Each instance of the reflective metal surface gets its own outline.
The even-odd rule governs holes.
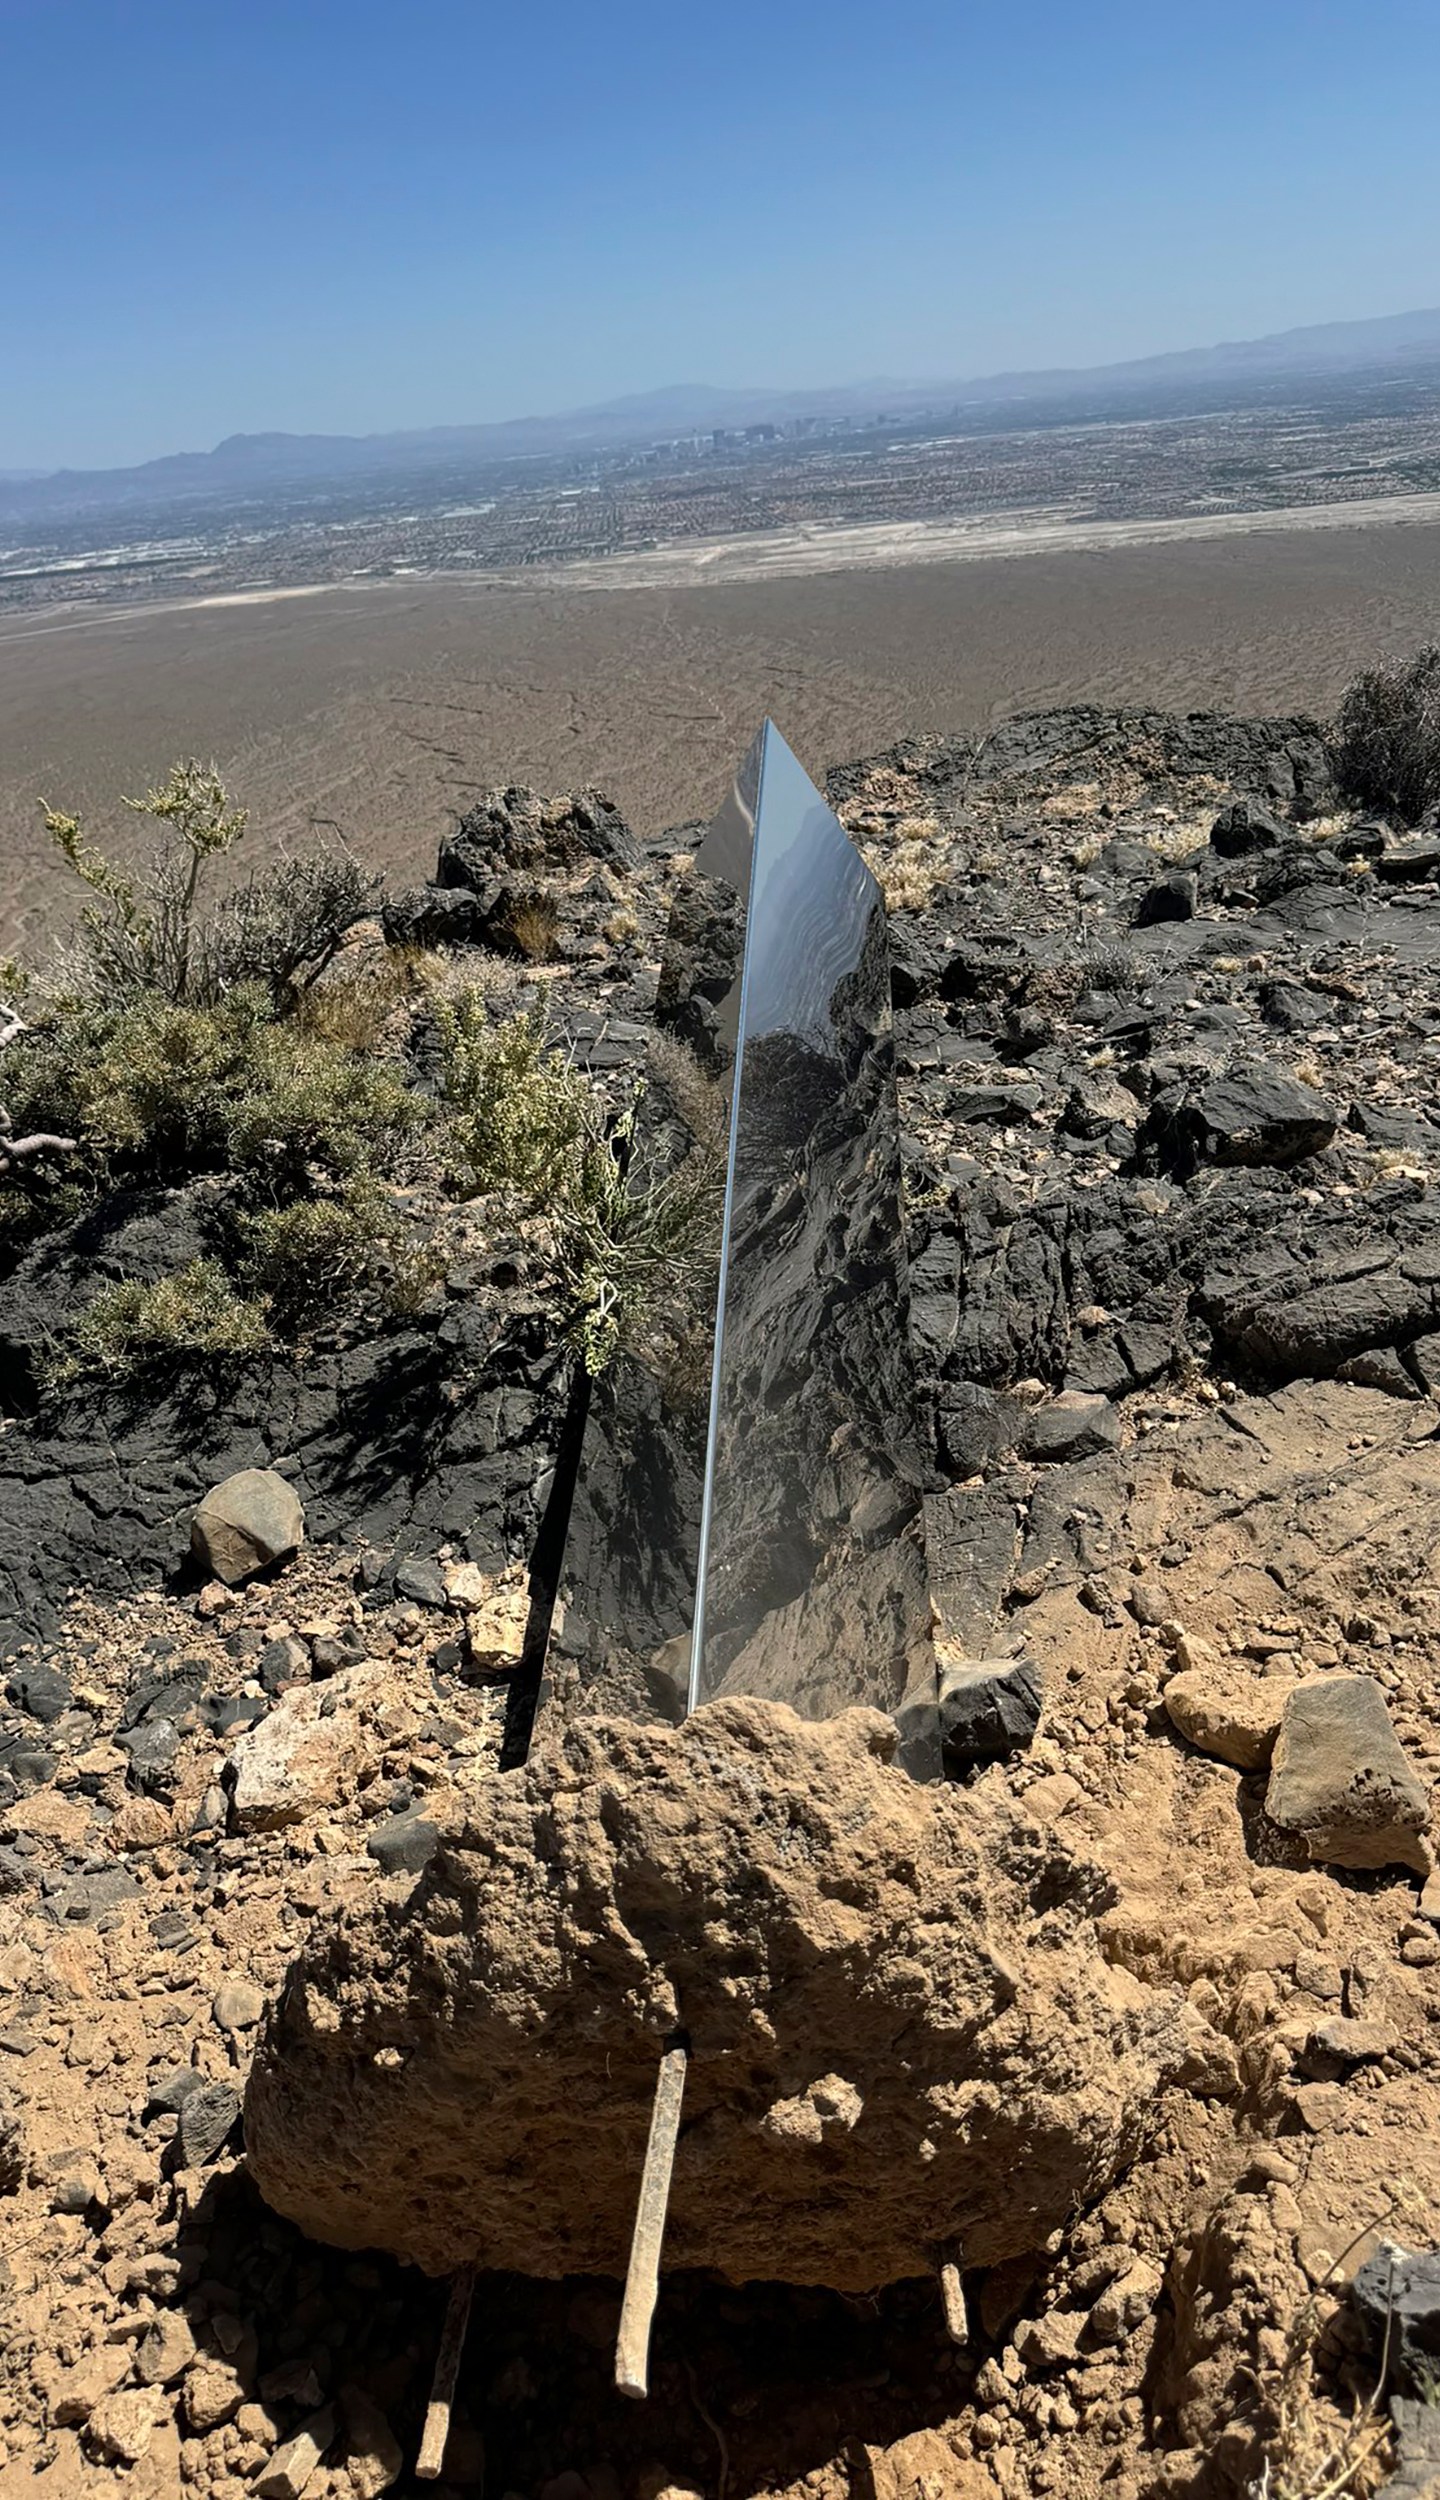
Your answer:
[[[938,1770],[929,1596],[919,1524],[919,1470],[911,1451],[913,1409],[885,917],[876,881],[772,724],[753,746],[676,902],[656,1005],[657,1038],[637,1151],[651,1169],[676,1168],[714,1139],[717,1221],[692,1292],[699,1323],[687,1348],[650,1365],[630,1357],[599,1382],[573,1539],[573,1596],[589,1627],[588,1671],[597,1705],[680,1710],[720,1694],[765,1694],[815,1718],[866,1702],[901,1720],[902,1756],[920,1777]]]

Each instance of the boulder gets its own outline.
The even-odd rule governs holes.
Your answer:
[[[1231,859],[1278,847],[1287,840],[1287,829],[1268,809],[1249,799],[1240,798],[1221,810],[1210,829],[1210,847],[1220,857]]]
[[[1274,1751],[1265,1811],[1274,1824],[1303,1835],[1311,1858],[1357,1869],[1402,1864],[1426,1874],[1432,1861],[1423,1836],[1428,1818],[1428,1795],[1396,1737],[1380,1687],[1366,1676],[1333,1675],[1297,1684],[1286,1698]]]
[[[439,889],[482,891],[489,881],[508,872],[568,872],[596,865],[633,870],[641,859],[637,843],[614,804],[595,789],[549,799],[524,786],[490,789],[462,817],[440,846],[434,882]]]
[[[476,1776],[446,1818],[437,1850],[414,1887],[356,1898],[313,1932],[260,2036],[245,2103],[247,2160],[264,2197],[312,2236],[346,2247],[385,2247],[436,2276],[470,2262],[543,2276],[624,2274],[660,2056],[682,2029],[690,2063],[666,2232],[666,2269],[711,2268],[735,2283],[765,2277],[860,2292],[932,2269],[935,2249],[959,2241],[976,2267],[1035,2249],[1134,2156],[1164,2081],[1186,2054],[1177,2001],[1104,1962],[1091,1916],[1098,1878],[1006,1794],[916,1783],[894,1766],[894,1724],[869,1710],[807,1723],[783,1705],[736,1697],[704,1705],[677,1727],[584,1717],[542,1739],[523,1769]]]
[[[1175,1676],[1165,1687],[1162,1701],[1173,1726],[1196,1748],[1245,1772],[1260,1769],[1271,1761],[1292,1679],[1266,1676],[1240,1662],[1218,1661],[1199,1664]]]
[[[1028,1458],[1056,1461],[1086,1458],[1117,1447],[1121,1436],[1120,1421],[1106,1396],[1078,1390],[1066,1390],[1032,1412],[1023,1429],[1022,1450]]]
[[[1145,927],[1193,919],[1196,913],[1199,882],[1194,871],[1173,870],[1148,889],[1139,901],[1135,916],[1136,927]]]
[[[942,1653],[940,1663],[939,1704],[943,1759],[952,1776],[973,1767],[1007,1758],[1029,1746],[1039,1724],[1044,1700],[1043,1674],[1037,1663],[1027,1657],[946,1661]]]
[[[382,1666],[371,1663],[343,1670],[323,1683],[292,1687],[263,1721],[233,1743],[228,1770],[232,1827],[238,1833],[277,1829],[332,1807],[348,1795],[367,1756],[383,1749],[383,1738],[371,1739],[373,1712],[384,1702],[388,1679]]]
[[[1188,1106],[1186,1121],[1198,1153],[1204,1160],[1221,1165],[1286,1165],[1323,1150],[1332,1142],[1340,1122],[1336,1109],[1313,1088],[1260,1061],[1237,1064],[1206,1087]]]
[[[237,1472],[212,1488],[197,1506],[192,1518],[191,1547],[197,1561],[211,1576],[232,1587],[297,1549],[304,1536],[304,1509],[292,1485],[274,1470],[249,1468]]]

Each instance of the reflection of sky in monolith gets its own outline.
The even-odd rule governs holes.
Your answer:
[[[597,1402],[572,1593],[596,1640],[591,1682],[595,1706],[684,1707],[725,1693],[768,1696],[815,1718],[867,1703],[901,1720],[904,1758],[922,1776],[938,1768],[929,1595],[921,1535],[887,954],[881,893],[856,849],[772,725],[765,725],[704,841],[674,907],[656,1023],[692,1051],[729,1112],[724,1221],[710,1298],[715,1321],[689,1396],[638,1362],[616,1373]],[[651,1067],[650,1111],[673,1146],[686,1118],[660,1052]]]

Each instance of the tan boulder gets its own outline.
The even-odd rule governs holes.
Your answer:
[[[343,2246],[387,2248],[437,2275],[468,2262],[540,2275],[624,2275],[659,2057],[678,2028],[691,2049],[666,2235],[666,2266],[861,2290],[932,2270],[935,2248],[958,2242],[976,2267],[1032,2250],[1134,2157],[1161,2087],[1187,2056],[1177,1999],[1107,1965],[1097,1944],[1083,1869],[1007,1794],[917,1784],[893,1765],[894,1723],[866,1710],[808,1723],[783,1705],[738,1697],[705,1705],[678,1727],[584,1718],[551,1734],[521,1770],[480,1775],[443,1820],[440,1843],[413,1885],[356,1898],[311,1935],[260,2035],[245,2107],[247,2162],[265,2197],[313,2236]]]
[[[237,1833],[273,1830],[334,1807],[352,1793],[361,1764],[384,1747],[384,1734],[373,1724],[385,1696],[386,1676],[377,1664],[362,1664],[339,1673],[320,1684],[292,1687],[263,1721],[237,1739],[231,1751],[231,1821]]]
[[[1292,1680],[1267,1676],[1239,1661],[1215,1660],[1198,1664],[1172,1678],[1163,1692],[1164,1707],[1175,1728],[1197,1749],[1247,1772],[1263,1768],[1271,1759]]]

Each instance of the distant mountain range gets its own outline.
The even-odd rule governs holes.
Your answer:
[[[565,414],[361,436],[270,433],[231,436],[206,453],[178,453],[129,468],[96,471],[0,472],[0,523],[14,529],[106,511],[197,507],[316,489],[491,466],[511,460],[597,451],[752,425],[924,416],[925,412],[1104,401],[1331,376],[1440,359],[1440,308],[1365,320],[1299,328],[1271,336],[1095,367],[1012,372],[958,381],[875,380],[857,385],[797,391],[678,385]]]

